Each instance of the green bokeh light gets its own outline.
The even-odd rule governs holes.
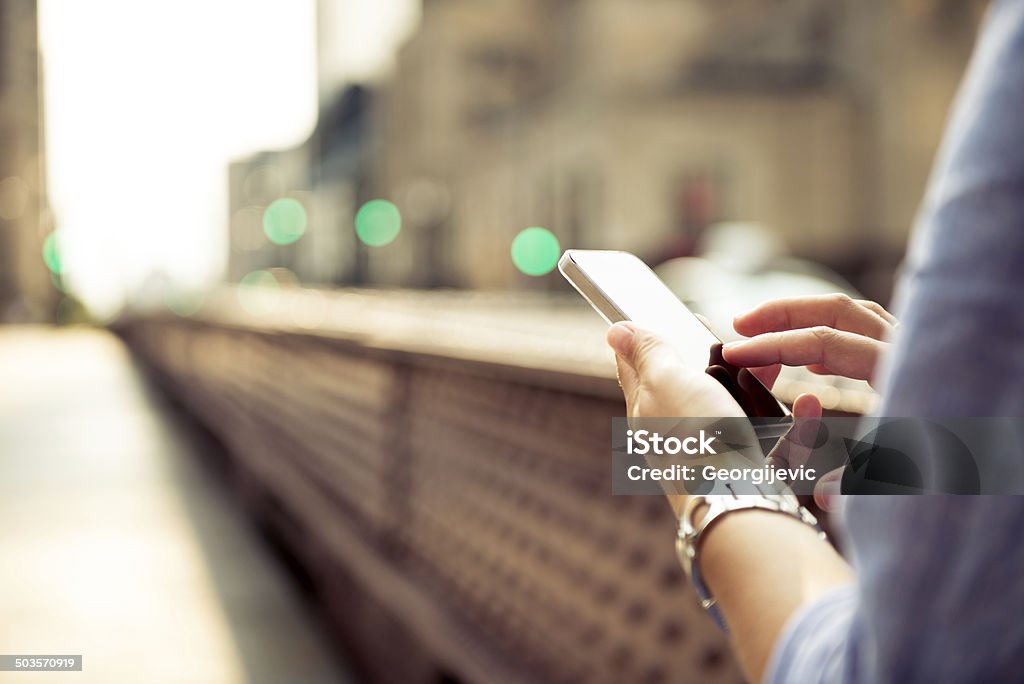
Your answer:
[[[247,274],[240,280],[237,292],[239,303],[248,313],[256,315],[268,315],[275,312],[277,306],[276,295],[280,289],[280,285],[274,274],[267,270],[257,270]]]
[[[539,227],[529,227],[520,232],[514,239],[511,246],[511,257],[516,268],[526,275],[537,276],[545,275],[553,270],[557,264],[561,251],[557,237],[549,230]]]
[[[263,225],[264,231],[270,241],[275,244],[282,245],[292,244],[302,237],[307,227],[307,216],[304,207],[298,200],[291,198],[279,198],[266,207],[263,214]]]
[[[51,282],[56,290],[67,295],[69,292],[68,288],[62,275],[55,273],[51,271],[50,276]]]
[[[389,244],[398,236],[401,228],[401,216],[397,206],[386,200],[376,199],[367,202],[360,208],[355,217],[355,228],[357,235],[361,241],[368,245],[377,247]]]
[[[63,266],[60,252],[59,239],[56,232],[51,232],[46,238],[43,244],[42,253],[42,257],[47,267],[53,274],[60,275],[63,271]]]
[[[165,303],[169,310],[179,317],[190,317],[197,313],[202,307],[205,301],[205,298],[202,293],[190,291],[177,291],[173,292],[168,292],[165,296]]]
[[[274,275],[267,270],[257,270],[247,274],[240,280],[239,287],[245,289],[254,288],[276,288],[280,285]]]

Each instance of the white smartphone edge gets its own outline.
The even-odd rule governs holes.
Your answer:
[[[566,250],[558,261],[558,269],[566,279],[589,304],[611,325],[618,322],[630,320],[623,312],[619,310],[603,290],[590,279],[575,262],[572,255],[575,250]]]
[[[614,303],[598,285],[592,281],[576,263],[571,255],[577,250],[568,249],[564,251],[558,262],[558,270],[574,288],[606,321],[610,326],[618,322],[630,320]],[[791,417],[791,413],[785,404],[775,398],[785,417]],[[760,431],[766,429],[775,430],[775,426],[765,426],[757,429]],[[617,250],[599,250],[602,251],[628,253]],[[712,335],[717,336],[713,331],[708,328]],[[770,394],[774,395],[771,390],[767,390]],[[774,436],[782,436],[782,432]]]

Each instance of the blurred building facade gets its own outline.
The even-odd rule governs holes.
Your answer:
[[[231,164],[228,172],[231,250],[228,267],[229,280],[237,281],[255,270],[287,269],[304,283],[321,285],[368,284],[366,247],[355,238],[354,215],[361,203],[372,198],[370,157],[381,141],[373,136],[375,91],[366,85],[345,83],[332,46],[337,37],[336,12],[329,11],[330,0],[319,0],[318,5],[317,47],[318,121],[309,138],[295,148],[260,152]],[[273,245],[263,231],[263,212],[270,203],[284,196],[301,201],[307,214],[307,229],[302,238],[292,245]]]
[[[544,286],[546,281],[519,276],[507,256],[516,232],[534,224],[552,229],[564,246],[629,249],[654,262],[690,252],[705,227],[722,220],[757,220],[779,232],[795,254],[829,264],[854,277],[874,263],[894,262],[902,252],[951,100],[973,42],[980,5],[940,1],[788,0],[771,4],[746,0],[493,0],[424,0],[420,27],[399,52],[397,70],[359,114],[322,119],[313,140],[348,139],[327,167],[324,154],[306,156],[319,167],[308,174],[304,188],[313,192],[310,245],[286,248],[294,255],[310,250],[320,256],[295,263],[300,279],[321,282],[473,287]],[[402,209],[403,231],[391,246],[367,252],[352,237],[352,216],[362,200],[385,197]]]
[[[0,322],[40,321],[51,318],[56,292],[42,257],[42,248],[45,235],[51,229],[46,191],[41,70],[37,33],[37,10],[35,0],[0,0]]]

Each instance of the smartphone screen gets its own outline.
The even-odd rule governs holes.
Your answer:
[[[683,363],[690,364],[697,370],[707,372],[720,381],[749,415],[766,416],[786,416],[787,411],[749,371],[738,369],[725,362],[721,354],[721,340],[695,316],[642,260],[629,252],[594,250],[567,250],[559,262],[559,271],[610,324],[627,320],[658,334],[673,346]]]

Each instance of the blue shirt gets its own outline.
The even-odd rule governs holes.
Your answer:
[[[881,416],[1024,416],[1024,0],[993,3],[952,114],[911,244],[906,270],[898,289],[896,310],[902,325],[886,367]],[[850,497],[843,515],[847,548],[858,577],[855,585],[835,590],[800,611],[789,623],[774,652],[766,678],[770,682],[930,682],[1024,681],[1024,496]]]

